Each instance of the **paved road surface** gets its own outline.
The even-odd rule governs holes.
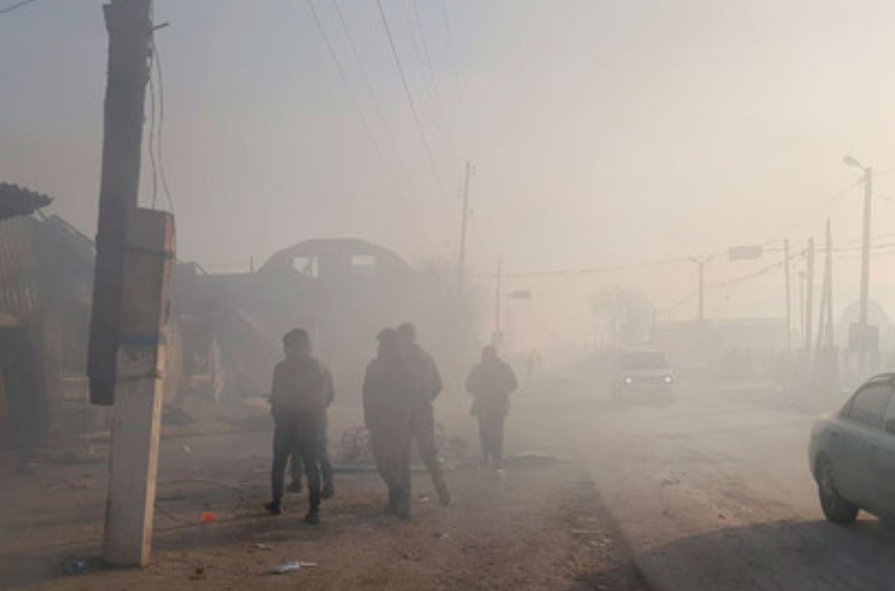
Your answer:
[[[649,583],[657,590],[713,591],[767,589],[792,591],[846,589],[874,590],[895,589],[895,535],[872,517],[864,516],[854,528],[826,524],[817,504],[815,488],[807,466],[807,440],[813,416],[782,406],[736,401],[720,396],[680,396],[674,407],[594,404],[590,412],[579,412],[579,443],[604,499],[625,534]]]

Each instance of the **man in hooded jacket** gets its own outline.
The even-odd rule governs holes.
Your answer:
[[[417,343],[417,334],[415,326],[409,322],[398,326],[397,331],[404,354],[415,373],[418,385],[414,399],[411,421],[412,437],[416,441],[417,450],[431,478],[440,502],[444,506],[448,506],[451,500],[450,493],[444,478],[438,454],[435,431],[434,401],[441,392],[443,385],[436,363],[430,354]]]
[[[312,356],[310,340],[305,330],[295,329],[286,334],[283,339],[285,359],[276,366],[273,379],[271,409],[275,424],[273,465],[272,470],[272,501],[264,506],[270,513],[276,515],[281,514],[284,489],[284,473],[290,455],[300,457],[306,472],[309,495],[309,511],[304,521],[311,523],[319,523],[319,509],[321,498],[319,462],[320,443],[325,435],[327,408],[333,397],[333,383],[330,371]]]
[[[481,362],[473,368],[466,382],[466,389],[473,397],[472,414],[478,418],[483,456],[486,462],[492,462],[495,469],[502,470],[504,462],[503,450],[504,424],[510,408],[509,396],[518,386],[515,374],[510,366],[499,358],[495,347],[488,346],[483,349]]]
[[[418,381],[411,365],[404,354],[397,332],[388,327],[377,336],[379,342],[377,355],[367,367],[363,388],[363,402],[365,419],[377,468],[388,489],[388,502],[385,508],[386,514],[394,514],[406,519],[410,513],[410,457],[412,434],[412,424],[414,400],[417,395]]]

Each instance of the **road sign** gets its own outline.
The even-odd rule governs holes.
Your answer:
[[[744,260],[753,260],[763,258],[763,245],[752,245],[748,246],[733,247],[729,249],[729,260],[733,261]]]

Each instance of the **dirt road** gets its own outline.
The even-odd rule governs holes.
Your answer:
[[[627,406],[623,408],[603,407],[580,426],[581,448],[590,450],[586,457],[599,489],[623,531],[650,585],[660,591],[720,591],[749,589],[824,590],[890,590],[895,584],[895,536],[874,518],[865,516],[855,527],[835,526],[824,521],[816,500],[816,490],[808,469],[807,444],[813,413],[760,393],[754,403],[745,394],[736,399],[717,393],[689,396],[685,392],[674,407]]]
[[[510,467],[503,477],[465,462],[448,474],[456,502],[449,509],[438,507],[425,474],[415,473],[415,511],[409,523],[382,516],[383,488],[373,472],[338,473],[338,495],[325,505],[321,527],[303,525],[304,497],[291,498],[285,515],[274,519],[260,511],[268,491],[269,433],[170,438],[163,440],[154,559],[145,570],[115,570],[103,567],[99,560],[106,478],[103,459],[87,464],[42,462],[35,475],[11,477],[9,464],[4,465],[0,491],[0,588],[67,589],[102,591],[165,589],[240,589],[255,588],[434,590],[505,589],[558,590],[587,589],[637,591],[645,588],[631,564],[627,548],[604,508],[584,465],[576,461]],[[546,437],[537,427],[544,419],[543,405],[532,400],[518,408],[509,432],[511,452],[546,443],[545,451],[570,456],[573,434]],[[474,436],[463,404],[456,407],[452,420],[470,441]],[[287,575],[269,575],[272,568],[292,560],[315,564]],[[87,573],[66,576],[64,567],[86,560]],[[202,512],[213,514],[217,522],[201,524]],[[357,418],[341,416],[343,423]]]
[[[576,589],[681,591],[890,589],[895,576],[895,536],[874,518],[863,517],[855,527],[838,527],[823,521],[807,465],[807,436],[815,412],[767,394],[680,393],[674,406],[620,405],[597,399],[584,390],[569,394],[547,391],[518,398],[508,430],[509,451],[536,450],[571,461],[508,469],[504,479],[464,462],[449,474],[457,502],[449,509],[438,508],[425,474],[415,474],[416,511],[413,520],[405,524],[381,515],[383,489],[373,473],[339,474],[339,496],[325,507],[323,526],[313,529],[301,523],[303,498],[294,499],[283,518],[266,518],[259,509],[267,494],[269,434],[166,438],[163,445],[156,551],[153,564],[143,571],[111,571],[96,563],[103,515],[105,467],[102,462],[85,465],[42,464],[36,475],[12,478],[6,465],[0,487],[0,586],[114,591],[165,588],[243,589],[252,586],[321,589]],[[463,403],[440,405],[440,418],[475,447],[475,435]],[[265,574],[274,566],[294,559],[318,564],[281,578]],[[90,572],[79,576],[62,576],[61,567],[74,559],[88,559]],[[354,411],[341,411],[335,423],[357,421]],[[214,513],[217,523],[198,523],[202,510]]]

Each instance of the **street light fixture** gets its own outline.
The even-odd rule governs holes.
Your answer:
[[[846,165],[859,168],[863,170],[867,170],[857,159],[850,155],[846,155],[843,159],[843,161]]]

